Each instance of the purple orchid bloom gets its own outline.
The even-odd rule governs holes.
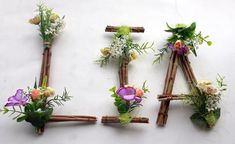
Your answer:
[[[143,98],[136,96],[136,92],[135,88],[131,87],[123,87],[119,88],[116,92],[123,100],[130,101],[134,100],[138,103],[139,103],[143,100],[141,99]]]
[[[135,100],[138,104],[139,103],[142,101],[142,98],[137,96],[136,95]]]
[[[8,106],[19,106],[24,105],[22,106],[26,105],[29,98],[28,95],[24,95],[23,89],[18,89],[15,95],[12,96],[8,98],[8,101],[6,105],[5,104],[6,108]]]
[[[188,53],[188,48],[185,44],[181,45],[183,46],[178,49],[177,49],[173,46],[175,45],[171,43],[167,43],[167,47],[173,51],[178,51],[176,52],[180,55],[184,55]]]
[[[129,101],[134,100],[136,96],[135,93],[136,95],[136,90],[132,87],[123,87],[119,88],[116,92],[122,99]]]
[[[188,50],[187,46],[183,44],[183,46],[178,50],[178,54],[183,55],[187,54]]]

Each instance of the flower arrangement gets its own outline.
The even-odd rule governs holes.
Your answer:
[[[212,85],[212,82],[208,81],[202,81],[200,82],[192,89],[190,94],[189,95],[185,95],[185,97],[184,101],[188,104],[192,105],[194,108],[195,112],[191,117],[192,122],[202,127],[206,127],[211,128],[215,125],[220,116],[220,112],[219,103],[221,98],[222,92],[224,92],[226,89],[226,85],[224,82],[224,77],[219,76],[217,79],[217,82],[218,86],[216,87]]]
[[[190,94],[183,94],[176,96],[170,97],[170,100],[182,100],[187,104],[189,104],[193,106],[195,112],[194,113],[190,118],[194,124],[198,125],[199,127],[208,128],[212,128],[216,123],[220,117],[220,110],[219,105],[221,98],[222,93],[227,90],[226,89],[226,85],[227,86],[224,82],[224,77],[219,76],[218,74],[217,82],[217,86],[213,86],[211,81],[202,81],[200,82],[192,88]],[[159,100],[164,100],[169,99],[166,97],[160,97]]]
[[[114,105],[116,106],[119,113],[119,117],[118,117],[121,124],[124,125],[130,123],[133,117],[131,113],[136,107],[142,106],[141,102],[143,98],[147,98],[143,95],[148,92],[150,92],[149,91],[145,85],[145,81],[141,89],[132,86],[126,85],[124,87],[120,87],[118,90],[116,87],[111,88],[110,90],[112,93],[112,95],[111,95],[114,99],[115,100]]]
[[[161,61],[165,53],[167,53],[169,49],[176,52],[180,55],[188,55],[191,51],[196,57],[197,55],[197,54],[196,50],[200,47],[197,47],[205,42],[206,42],[208,46],[212,46],[212,42],[207,40],[208,36],[203,37],[201,32],[197,33],[195,32],[196,28],[196,23],[194,22],[189,26],[184,25],[186,24],[178,24],[174,27],[172,27],[167,24],[168,29],[164,31],[169,32],[173,33],[172,34],[167,40],[167,42],[164,48],[160,49],[158,54],[156,54],[156,58],[154,61],[154,63],[159,62]]]
[[[153,43],[150,45],[148,45],[148,42],[144,43],[141,45],[134,43],[132,37],[131,39],[130,31],[131,33],[131,28],[127,26],[122,26],[118,28],[117,33],[115,33],[112,41],[110,45],[110,47],[107,47],[103,48],[100,50],[102,55],[101,56],[96,62],[100,64],[101,67],[108,64],[108,63],[111,59],[116,60],[118,60],[121,66],[122,61],[124,60],[129,62],[136,59],[138,55],[138,54],[142,54],[148,52],[145,50],[150,49],[154,50],[153,49]]]
[[[36,82],[35,80],[35,84],[33,88],[28,87],[28,89],[27,90],[19,89],[16,91],[16,94],[8,98],[8,102],[5,104],[4,108],[0,110],[4,114],[9,113],[13,114],[17,114],[13,119],[19,122],[25,121],[31,123],[36,129],[37,130],[45,125],[49,120],[51,116],[53,111],[53,107],[56,105],[61,106],[59,105],[63,105],[63,102],[70,100],[71,96],[69,96],[67,90],[65,89],[62,95],[55,95],[55,92],[53,88],[49,87],[46,86],[46,76],[41,87],[38,87]]]
[[[40,35],[42,38],[44,42],[46,42],[51,43],[56,35],[58,35],[64,27],[65,26],[64,17],[64,15],[61,19],[59,15],[53,12],[51,8],[49,8],[43,4],[39,4],[37,10],[39,14],[37,15],[33,18],[29,20],[29,23],[40,26],[39,27]]]

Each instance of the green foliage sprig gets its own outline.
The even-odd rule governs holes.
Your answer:
[[[202,45],[205,41],[209,47],[210,46],[212,45],[212,42],[207,40],[207,38],[210,36],[203,36],[201,32],[197,33],[195,32],[196,28],[196,23],[194,22],[189,26],[187,27],[186,25],[182,24],[178,24],[174,27],[169,26],[167,22],[167,25],[168,29],[164,31],[169,32],[173,33],[172,34],[167,40],[167,43],[166,43],[164,48],[160,49],[159,48],[159,53],[155,55],[156,57],[156,59],[154,61],[155,64],[156,62],[160,63],[163,57],[168,51],[168,49],[171,49],[173,51],[177,51],[178,54],[183,55],[188,55],[191,51],[196,57],[197,55],[197,54],[196,50],[198,49],[198,45]]]
[[[37,12],[38,10],[38,15],[37,15],[33,18],[29,20],[30,23],[39,26],[40,35],[44,42],[48,42],[51,43],[56,35],[64,28],[65,24],[64,19],[64,15],[61,19],[59,15],[53,12],[51,8],[49,8],[43,4],[39,4],[38,7]]]

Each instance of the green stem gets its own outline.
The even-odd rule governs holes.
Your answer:
[[[7,110],[11,112],[16,112],[22,114],[27,114],[25,112],[14,110]],[[2,109],[2,111],[3,111],[3,110]]]

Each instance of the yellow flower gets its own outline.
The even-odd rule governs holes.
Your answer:
[[[41,22],[41,20],[40,16],[35,16],[35,17],[29,20],[29,23],[37,25]]]
[[[46,97],[53,96],[55,93],[54,89],[50,87],[47,87],[45,91],[44,92],[44,96]]]
[[[133,60],[137,59],[138,56],[136,52],[132,52],[130,55],[131,60]]]
[[[99,51],[101,52],[103,56],[106,56],[110,54],[110,48],[103,48]]]
[[[58,15],[54,13],[50,16],[50,20],[53,24],[55,21],[55,20],[60,18],[59,15]]]

